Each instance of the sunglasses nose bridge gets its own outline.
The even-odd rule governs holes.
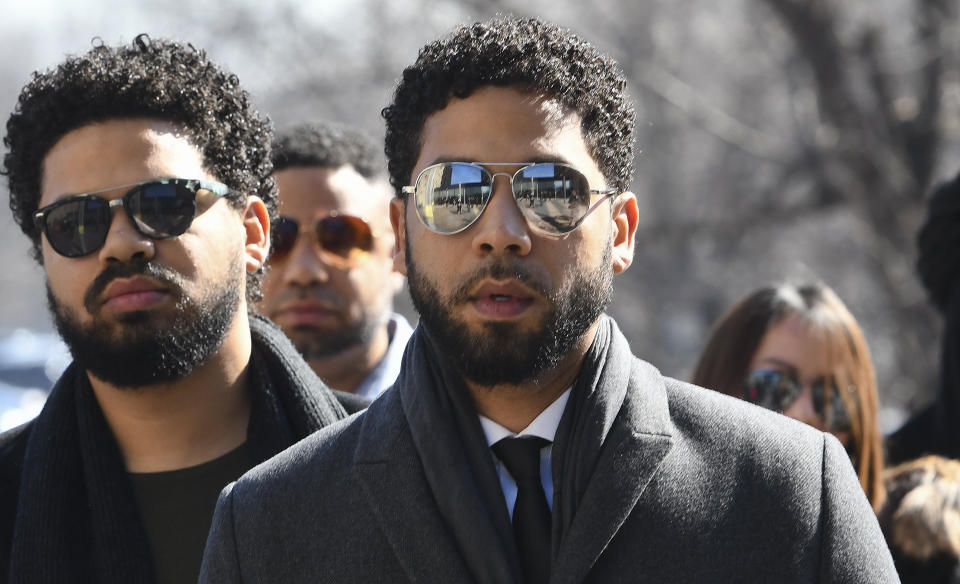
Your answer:
[[[499,188],[507,188],[507,193],[498,193],[498,189],[494,186],[482,212],[473,225],[472,247],[477,253],[484,255],[492,253],[496,255],[507,254],[525,255],[529,252],[532,244],[528,224],[519,207],[512,193],[512,184],[509,182]],[[511,181],[511,175],[504,173],[498,173],[493,176],[504,175]]]
[[[155,249],[152,239],[143,233],[137,225],[128,205],[126,196],[122,198],[114,199],[107,202],[110,215],[109,223],[107,224],[102,245],[99,250],[99,254],[102,260],[114,259],[122,261],[128,261],[135,256],[144,255],[149,258],[153,256]],[[118,207],[123,207],[123,212],[116,213]]]
[[[501,171],[502,172],[490,173],[491,178],[490,179],[491,187],[490,200],[491,200],[496,196],[498,187],[497,180],[498,177],[502,177],[507,180],[505,188],[507,189],[510,198],[516,201],[516,192],[514,189],[514,179],[516,175]],[[488,208],[490,205],[490,201],[488,201],[487,206]],[[504,185],[501,180],[501,185]]]

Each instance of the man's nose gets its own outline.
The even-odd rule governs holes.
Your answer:
[[[102,263],[108,263],[117,262],[126,263],[138,256],[149,260],[155,256],[156,250],[154,240],[142,234],[134,225],[125,209],[119,206],[111,207],[111,221],[103,247],[99,251],[99,258]]]
[[[300,237],[289,253],[282,266],[276,266],[272,269],[283,269],[283,279],[286,285],[308,286],[326,283],[330,276],[330,267],[323,259],[315,243],[308,238]]]
[[[513,194],[509,176],[504,173],[498,173],[493,176],[493,191],[484,211],[472,228],[472,246],[476,253],[483,255],[491,254],[498,255],[512,254],[517,255],[525,255],[529,253],[532,245],[528,225],[519,208]]]

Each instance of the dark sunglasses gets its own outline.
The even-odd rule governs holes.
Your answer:
[[[568,233],[576,229],[597,204],[617,193],[614,189],[602,190],[591,189],[584,174],[569,165],[557,163],[446,162],[429,166],[420,172],[413,186],[404,186],[401,191],[404,195],[412,194],[419,217],[428,228],[439,234],[454,234],[466,229],[480,217],[492,195],[494,178],[501,175],[510,178],[513,195],[521,212],[531,226],[546,233],[558,235]],[[523,165],[515,174],[492,173],[483,166],[512,166]],[[591,196],[603,194],[603,199],[591,207]]]
[[[138,232],[152,239],[162,239],[178,236],[188,229],[196,215],[198,194],[207,193],[220,197],[229,194],[228,186],[215,181],[183,179],[161,179],[126,185],[122,185],[65,198],[34,212],[34,222],[38,230],[44,233],[50,245],[58,254],[73,258],[85,256],[99,250],[105,243],[112,221],[112,207],[122,206]],[[127,187],[132,187],[121,198],[110,200],[94,195]]]
[[[750,372],[743,385],[743,399],[768,409],[782,413],[796,401],[802,392],[802,386],[795,375],[781,371],[768,369],[761,369]],[[814,409],[831,431],[844,431],[850,429],[850,417],[843,399],[835,383],[828,383],[822,377],[811,384],[812,401]],[[852,395],[851,402],[855,403],[855,388],[851,386],[846,389]]]
[[[326,258],[341,266],[354,265],[362,259],[368,256],[373,247],[373,231],[367,222],[354,216],[331,213],[313,224],[313,232],[318,246]],[[272,249],[271,256],[276,259],[282,259],[292,251],[300,234],[300,225],[295,219],[288,217],[279,217],[272,227]]]

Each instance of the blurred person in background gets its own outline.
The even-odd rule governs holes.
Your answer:
[[[918,273],[931,301],[944,317],[944,325],[940,357],[941,361],[938,392],[936,400],[910,419],[887,439],[887,455],[890,462],[895,463],[919,457],[924,454],[937,454],[950,458],[960,458],[960,174],[951,181],[942,183],[934,189],[928,204],[928,214],[918,236],[919,259],[917,263]]]
[[[879,519],[903,584],[960,584],[960,494],[960,462],[935,455],[928,455],[916,460],[906,462],[885,471],[887,499],[879,514]]]
[[[299,125],[275,138],[273,153],[274,173],[279,195],[279,219],[273,224],[271,249],[260,310],[280,326],[314,370],[329,386],[372,399],[393,384],[399,371],[403,350],[413,330],[402,315],[392,312],[393,296],[403,287],[403,276],[393,268],[394,243],[388,212],[392,192],[385,176],[385,164],[374,142],[357,132],[328,123]]]
[[[882,479],[883,459],[881,437],[878,424],[878,395],[874,370],[866,340],[854,317],[832,289],[822,284],[769,286],[756,290],[741,300],[715,323],[694,371],[692,382],[776,411],[836,436],[846,448],[864,490],[874,509],[878,510],[884,499]]]
[[[258,295],[270,239],[270,213],[275,212],[276,192],[271,176],[269,122],[254,111],[236,77],[214,64],[194,46],[140,36],[127,46],[101,45],[32,76],[7,123],[5,166],[14,218],[33,245],[34,256],[43,266],[51,318],[73,357],[36,419],[0,435],[0,580],[15,582],[195,582],[217,495],[222,487],[248,469],[323,426],[347,416],[343,405],[312,371],[281,331],[264,318],[247,314]],[[357,407],[357,396],[342,394],[339,399]]]

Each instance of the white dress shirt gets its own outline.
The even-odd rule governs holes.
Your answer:
[[[542,448],[540,454],[540,468],[541,480],[548,504],[552,511],[553,497],[552,466],[551,462],[552,444],[571,390],[570,387],[544,410],[525,428],[517,434],[490,419],[478,414],[488,445],[491,446],[504,438],[523,436],[535,436],[548,440],[550,444]],[[513,478],[505,467],[491,450],[496,469],[507,505],[508,515],[512,517],[517,495],[517,487]]]
[[[355,390],[355,394],[372,400],[376,398],[386,390],[393,385],[399,373],[405,347],[413,331],[412,327],[402,315],[393,312],[388,323],[389,344],[386,352],[379,362]]]

